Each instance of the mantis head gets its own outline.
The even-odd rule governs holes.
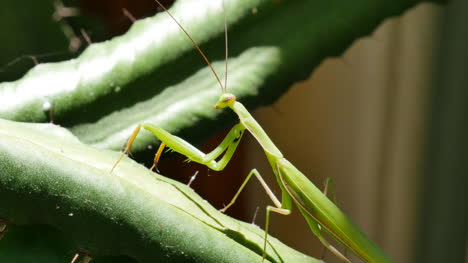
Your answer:
[[[214,107],[216,109],[221,109],[227,107],[231,107],[234,103],[236,100],[236,98],[234,94],[228,93],[223,93],[217,102]]]

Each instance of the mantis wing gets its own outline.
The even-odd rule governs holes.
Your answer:
[[[285,158],[278,160],[278,171],[281,182],[286,190],[290,194],[309,224],[317,224],[339,242],[348,248],[356,255],[367,262],[374,262],[379,263],[391,261],[364,233],[360,231],[342,211],[319,190],[310,180],[288,161]]]

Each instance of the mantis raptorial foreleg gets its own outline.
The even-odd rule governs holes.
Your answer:
[[[187,157],[190,160],[205,165],[211,169],[216,171],[220,171],[225,167],[232,157],[241,139],[245,129],[241,124],[235,125],[226,136],[222,142],[213,150],[210,153],[206,154],[199,150],[189,143],[179,137],[173,135],[161,128],[150,124],[143,124],[137,126],[128,140],[127,145],[119,158],[112,168],[111,173],[128,151],[129,153],[133,143],[142,127],[153,134],[162,141],[165,146]],[[158,161],[161,154],[163,145],[161,145],[155,156],[154,161],[155,162],[152,168],[156,167]],[[224,154],[220,160],[216,162],[216,158]]]

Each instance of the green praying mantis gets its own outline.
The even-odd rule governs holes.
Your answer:
[[[246,130],[251,133],[263,149],[282,192],[281,202],[275,195],[263,179],[259,172],[255,168],[250,172],[230,203],[220,211],[224,212],[233,204],[252,176],[257,178],[274,204],[266,207],[266,215],[265,232],[263,248],[263,262],[266,256],[267,242],[270,213],[274,212],[283,215],[289,215],[292,211],[293,204],[297,205],[299,211],[307,222],[311,230],[324,246],[344,262],[352,262],[329,242],[324,235],[326,233],[365,262],[385,263],[391,261],[380,248],[379,248],[362,233],[334,203],[327,198],[326,194],[322,193],[310,180],[285,158],[260,125],[240,102],[236,101],[235,95],[227,92],[227,75],[225,73],[224,85],[209,61],[200,48],[177,20],[158,0],[154,0],[178,25],[199,52],[210,68],[221,88],[222,94],[213,108],[218,109],[230,108],[239,118],[239,123],[232,128],[220,144],[209,153],[205,154],[186,141],[152,124],[141,124],[137,126],[128,140],[127,145],[119,158],[112,168],[111,172],[130,149],[139,132],[143,128],[152,133],[162,142],[155,156],[153,168],[155,167],[161,155],[163,148],[167,147],[185,156],[190,160],[206,166],[215,171],[223,170],[234,154],[236,149]],[[225,28],[226,40],[226,72],[227,74],[227,31]]]

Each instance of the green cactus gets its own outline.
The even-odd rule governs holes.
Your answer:
[[[0,230],[3,223],[11,224],[11,233],[23,231],[17,225],[33,226],[34,231],[58,237],[53,242],[70,256],[79,248],[87,249],[96,259],[100,256],[126,256],[123,261],[152,262],[251,262],[261,259],[262,232],[257,227],[239,222],[219,213],[184,185],[151,173],[127,159],[120,165],[116,175],[107,173],[118,155],[110,150],[119,150],[137,123],[151,122],[192,142],[201,142],[236,119],[212,108],[220,91],[212,74],[186,37],[165,13],[136,22],[126,34],[109,41],[90,45],[78,58],[58,63],[39,64],[17,81],[0,83],[0,118],[30,122],[47,122],[53,110],[54,122],[68,129],[73,135],[51,124],[26,124],[0,120]],[[230,41],[230,64],[228,89],[250,108],[271,104],[293,83],[305,79],[324,58],[339,55],[356,39],[367,35],[387,17],[396,15],[422,1],[401,0],[388,2],[373,0],[341,1],[316,1],[226,0]],[[224,41],[223,34],[224,25],[223,10],[217,1],[180,0],[171,10],[213,62],[218,72],[223,72]],[[271,248],[267,259],[273,262],[316,262],[270,238]],[[143,133],[134,144],[133,152],[143,151],[147,145],[158,143],[152,136]],[[3,244],[8,244],[8,231],[0,245],[0,259],[8,253]],[[45,255],[44,262],[55,262]],[[68,258],[60,258],[56,262],[66,262]]]
[[[110,170],[120,154],[116,152],[96,149],[83,144],[66,130],[51,124],[29,124],[0,120],[0,161],[2,169],[0,200],[2,200],[0,212],[10,222],[21,225],[39,224],[50,225],[66,234],[77,248],[84,248],[93,255],[127,255],[141,262],[199,262],[203,260],[207,262],[250,262],[261,259],[263,239],[262,231],[256,226],[237,221],[219,212],[193,192],[191,188],[161,176],[156,175],[144,167],[126,158],[111,175]],[[286,247],[275,240],[271,240],[274,250],[270,250],[269,259],[273,262],[314,262],[316,261]]]

